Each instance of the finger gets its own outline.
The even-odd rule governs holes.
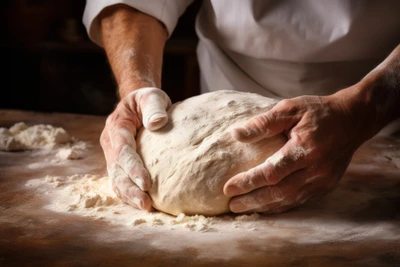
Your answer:
[[[169,98],[162,90],[154,88],[143,88],[135,95],[136,101],[139,105],[140,110],[142,115],[143,126],[148,129],[152,130],[156,130],[164,126],[168,121],[168,116],[166,111],[172,103]]]
[[[132,181],[126,174],[121,167],[115,164],[108,170],[109,176],[112,182],[113,189],[116,193],[123,201],[136,208],[144,210],[150,211],[152,210],[151,201],[150,197],[144,192],[134,183]]]
[[[273,108],[269,111],[263,114],[256,116],[252,118],[246,123],[240,127],[233,129],[231,133],[232,133],[233,138],[241,142],[248,143],[253,143],[265,138],[273,136],[283,132],[286,130],[291,128],[298,119],[297,116],[294,116],[292,111],[289,112],[282,108],[281,107],[286,105],[278,105]]]
[[[107,168],[110,168],[112,164],[111,156],[108,154],[111,154],[107,152],[112,150],[109,136],[107,130],[103,130],[100,137],[100,143],[106,160]]]
[[[308,163],[306,159],[309,151],[301,147],[294,145],[294,141],[289,140],[284,146],[273,155],[268,158],[265,162],[245,172],[240,173],[228,180],[224,186],[224,194],[231,197],[247,193],[256,189],[269,185],[276,185],[287,176],[307,166]]]
[[[117,163],[122,169],[130,178],[141,190],[146,191],[150,190],[151,186],[151,180],[150,175],[144,166],[142,161],[140,157],[136,151],[136,144],[135,140],[132,136],[127,129],[114,129],[110,125],[109,131],[111,138],[105,137],[103,143],[104,143],[103,148],[104,152],[107,162],[107,166],[109,167]],[[111,142],[106,139],[114,140]]]
[[[109,167],[117,161],[118,154],[119,154],[122,147],[127,144],[132,146],[135,145],[135,141],[134,136],[136,133],[137,126],[135,125],[135,121],[127,120],[115,120],[115,116],[112,115],[107,118],[105,127],[101,135],[100,139],[100,143],[103,149],[106,159],[107,163],[107,167]]]
[[[111,149],[105,151],[106,158],[109,158],[110,164],[117,163],[138,187],[144,191],[148,191],[151,187],[151,178],[136,150],[136,142],[134,136],[136,132],[136,127],[133,125],[123,121],[119,121],[108,126],[108,132],[111,145]],[[128,127],[130,128],[123,128]]]
[[[252,210],[252,212],[262,212],[266,214],[280,213],[301,205],[305,203],[312,198],[327,192],[328,187],[322,179],[313,179],[318,182],[313,183],[309,183],[305,185],[299,189],[296,195],[289,199],[284,199],[281,201],[275,203],[271,203],[259,208]],[[320,178],[322,177],[317,177]]]
[[[117,158],[117,163],[130,178],[142,191],[146,191],[150,190],[151,186],[151,180],[150,175],[147,170],[144,166],[142,161],[140,157],[136,151],[136,145],[133,147],[129,145],[124,145],[121,150]]]
[[[264,207],[273,203],[286,203],[290,204],[295,201],[291,200],[297,200],[298,193],[304,185],[308,178],[308,173],[304,170],[300,170],[288,176],[280,183],[276,185],[272,186],[265,186],[257,189],[249,193],[235,197],[231,200],[230,205],[230,209],[234,212],[242,212],[254,210],[258,210]]]

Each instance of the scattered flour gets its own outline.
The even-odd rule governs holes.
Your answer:
[[[50,125],[41,124],[30,126],[27,125],[23,122],[18,122],[8,129],[6,128],[0,128],[0,151],[12,151],[37,150],[34,156],[51,154],[55,152],[55,156],[50,161],[50,163],[58,163],[62,161],[81,159],[88,146],[88,144],[75,138],[70,136],[63,128],[57,127]],[[40,167],[44,163],[32,164],[32,168]]]
[[[387,197],[398,196],[395,186],[391,191],[388,187],[384,193],[372,190],[368,184],[358,184],[358,190],[353,190],[351,180],[343,183],[331,193],[321,198],[310,201],[293,211],[277,215],[267,216],[255,213],[247,215],[227,215],[211,217],[200,215],[189,216],[181,213],[175,217],[161,212],[154,212],[150,213],[138,210],[122,202],[111,189],[109,178],[103,175],[93,174],[77,174],[68,176],[49,175],[36,179],[32,179],[26,182],[25,186],[36,193],[45,200],[44,208],[54,212],[75,216],[83,216],[95,220],[100,220],[119,227],[112,227],[113,238],[109,238],[110,233],[105,233],[105,240],[121,240],[129,238],[131,234],[158,233],[165,239],[156,238],[152,241],[154,245],[170,248],[171,237],[180,239],[173,239],[180,245],[173,248],[182,249],[193,242],[193,236],[205,244],[230,242],[244,238],[248,238],[262,247],[266,240],[281,241],[304,244],[316,244],[330,242],[352,242],[359,241],[368,242],[372,240],[400,240],[399,219],[395,217],[386,218],[387,214],[395,215],[397,206],[383,205],[390,202]],[[33,158],[40,158],[44,155],[51,155],[49,162],[34,162],[38,166],[45,163],[61,162],[76,156],[71,152],[77,150],[81,152],[86,151],[87,143],[72,138],[65,143],[58,144],[53,147],[45,145],[29,152]],[[398,177],[398,169],[394,168],[398,162],[399,156],[398,149],[394,149],[383,157],[373,159],[381,165],[371,164],[353,164],[349,169],[350,173],[356,172],[360,175],[368,176],[372,171],[381,174],[380,166],[392,166],[392,171],[385,172],[392,175],[393,180]],[[0,134],[13,134],[26,128],[22,123],[9,129],[0,128]],[[239,251],[226,246],[228,255],[234,255]],[[69,161],[72,167],[77,161]],[[26,168],[34,168],[32,164]],[[365,220],[359,219],[368,216]],[[121,230],[120,235],[115,234]]]
[[[250,215],[240,215],[236,217],[235,218],[236,221],[252,221],[256,220],[260,218],[260,215],[258,213],[254,213]]]
[[[238,216],[208,217],[201,215],[197,215],[189,216],[182,213],[176,217],[160,212],[147,212],[138,210],[123,203],[112,190],[109,178],[106,176],[87,174],[83,175],[77,175],[68,176],[46,176],[42,178],[29,180],[26,184],[26,186],[37,190],[48,197],[51,201],[45,208],[56,212],[67,213],[83,216],[106,221],[111,224],[118,225],[122,225],[132,228],[136,227],[145,228],[163,227],[169,230],[182,230],[198,232],[213,232],[219,230],[214,227],[222,222],[235,222],[229,226],[233,229],[238,227],[242,222],[254,222],[260,219],[260,214],[242,215]],[[254,230],[254,226],[245,228],[250,230]]]
[[[161,212],[149,212],[138,210],[122,202],[111,189],[110,181],[107,176],[87,174],[79,174],[70,176],[47,176],[42,178],[29,180],[25,185],[49,199],[45,208],[55,212],[87,217],[121,227],[121,234],[142,231],[164,231],[176,233],[194,232],[208,234],[217,233],[207,238],[222,238],[226,235],[245,236],[257,236],[262,235],[263,239],[277,239],[306,244],[314,244],[334,241],[341,242],[352,242],[356,240],[362,240],[378,238],[393,239],[400,239],[400,234],[396,221],[384,224],[359,222],[340,218],[349,210],[348,216],[358,209],[360,203],[366,203],[375,196],[365,192],[352,192],[338,188],[335,193],[313,202],[304,205],[296,211],[272,216],[261,215],[257,213],[236,216],[229,214],[220,216],[208,217],[201,215],[195,215],[189,216],[182,213],[175,217]],[[321,204],[325,209],[320,209]],[[348,200],[344,204],[343,199]]]
[[[378,238],[388,240],[395,240],[400,239],[400,232],[397,219],[391,222],[379,223],[379,221],[369,223],[350,219],[356,211],[360,209],[362,204],[374,199],[374,195],[367,192],[357,192],[349,191],[339,187],[335,192],[318,200],[309,202],[295,211],[271,216],[262,215],[257,213],[245,215],[234,215],[228,214],[220,216],[208,217],[201,215],[195,215],[189,216],[182,213],[175,217],[161,212],[149,212],[138,210],[122,202],[111,189],[110,182],[108,176],[89,174],[78,174],[70,176],[46,176],[42,178],[29,180],[25,185],[47,199],[44,208],[54,212],[86,217],[96,220],[100,220],[112,225],[118,226],[121,235],[117,238],[124,238],[134,233],[154,232],[175,234],[184,239],[187,232],[205,235],[203,241],[228,239],[232,236],[239,237],[251,237],[255,240],[289,240],[296,243],[307,244],[315,244],[327,242],[353,242],[359,240],[374,240]],[[342,200],[346,198],[346,203]]]

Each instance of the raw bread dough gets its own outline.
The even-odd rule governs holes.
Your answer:
[[[59,144],[67,143],[70,139],[70,138],[67,132],[62,128],[55,127],[51,125],[46,125],[42,124],[36,125],[29,127],[23,122],[19,122],[14,125],[9,129],[5,128],[0,128],[0,150],[6,151],[10,151],[27,150],[39,148],[52,148]]]
[[[284,145],[286,137],[280,135],[251,144],[240,143],[231,136],[232,129],[243,124],[252,117],[265,112],[274,106],[279,101],[256,94],[222,90],[196,96],[175,104],[168,110],[169,120],[167,125],[161,129],[153,132],[143,128],[139,132],[137,137],[138,151],[153,180],[152,188],[149,192],[154,207],[159,210],[170,214],[177,215],[183,213],[190,215],[199,214],[211,216],[229,212],[228,204],[230,199],[223,194],[223,187],[226,181],[236,174],[247,170],[263,162],[271,155]]]

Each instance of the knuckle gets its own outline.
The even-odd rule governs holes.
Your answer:
[[[303,141],[305,138],[294,129],[292,129],[290,134],[290,138],[291,142],[297,146],[301,146],[299,145],[303,144]]]
[[[275,111],[277,116],[294,116],[299,114],[300,110],[300,108],[298,104],[298,100],[294,99],[284,99],[280,101],[273,110]]]
[[[264,205],[266,201],[266,199],[265,195],[260,192],[258,192],[258,193],[248,197],[242,199],[243,203],[246,203],[247,208],[250,209],[255,209],[260,207]]]
[[[318,157],[323,155],[324,151],[324,145],[319,141],[314,132],[310,131],[303,133],[300,137],[300,134],[297,139],[298,141],[299,146],[306,148],[307,148],[308,155],[312,157]]]
[[[252,168],[254,169],[250,169],[247,173],[246,172],[243,181],[243,187],[247,189],[252,189],[255,187],[254,180],[259,179],[257,178],[262,178],[262,172],[261,172],[256,168]]]
[[[256,197],[255,197],[253,201],[254,202],[252,207],[253,209],[265,205],[266,201],[266,199],[264,195],[260,195]]]
[[[316,149],[318,149],[314,142],[313,138],[311,136],[307,136],[307,134],[295,132],[293,130],[290,137],[292,145],[290,150],[288,151],[290,156],[291,155],[296,155],[300,158],[304,158],[312,156],[315,152]]]
[[[271,118],[276,118],[280,116],[281,113],[279,109],[275,108],[272,109],[266,113],[267,115],[269,120],[273,119]]]
[[[277,107],[282,108],[288,107],[291,106],[291,100],[289,99],[284,99],[280,101],[279,102],[277,105]]]
[[[303,161],[309,157],[309,155],[310,151],[303,146],[293,146],[290,151],[285,157],[286,162],[290,163],[294,163],[299,161]]]
[[[272,167],[273,168],[263,168],[260,170],[260,174],[265,181],[266,181],[267,185],[274,185],[278,183],[279,181],[279,174],[277,169]]]
[[[110,114],[107,118],[105,123],[106,127],[113,123],[115,119],[115,116],[113,112],[112,114]]]
[[[270,123],[270,119],[268,115],[269,114],[264,114],[257,116],[254,121],[254,124],[257,129],[257,130],[262,131],[266,129]]]
[[[276,201],[280,201],[286,198],[287,195],[285,191],[280,188],[276,186],[275,187],[271,187],[270,192],[271,199],[275,200]]]
[[[293,110],[293,100],[289,99],[283,99],[276,105],[276,109],[280,111],[279,113],[281,113],[283,111],[289,112],[289,111]],[[276,112],[276,115],[278,115],[278,112]]]
[[[125,196],[130,198],[137,197],[141,197],[141,193],[142,195],[143,193],[140,189],[135,186],[129,186],[131,187],[127,187],[125,191]]]

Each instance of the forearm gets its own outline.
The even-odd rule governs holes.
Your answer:
[[[119,87],[119,92],[121,99],[134,90],[145,87],[161,87],[161,75],[163,51],[165,43],[167,39],[167,33],[163,25],[156,19],[130,7],[125,5],[116,5],[108,8],[102,13],[100,18],[102,39],[103,45],[113,72]]]
[[[363,142],[374,136],[380,130],[386,125],[395,119],[400,117],[400,44],[394,50],[385,60],[361,80],[360,82],[353,86],[338,92],[335,94],[348,103],[350,108],[349,112],[349,116],[353,116],[353,127],[357,130],[360,141]]]

